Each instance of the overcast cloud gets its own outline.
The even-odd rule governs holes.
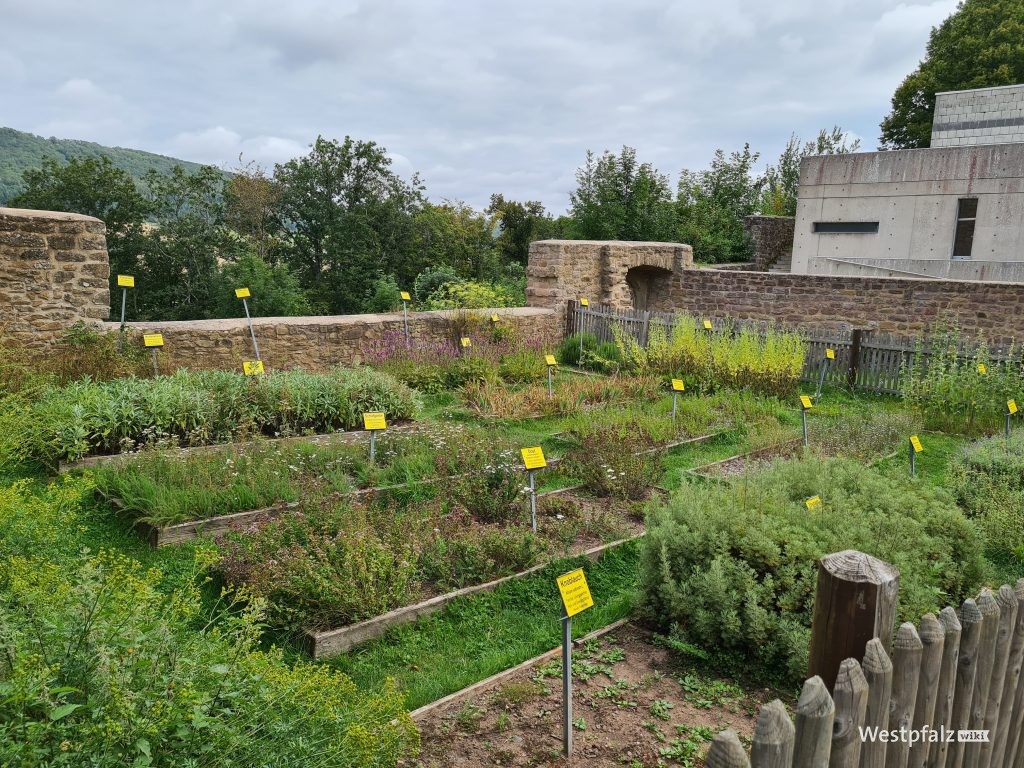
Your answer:
[[[715,148],[738,149],[746,140],[766,159],[775,159],[791,132],[807,138],[836,123],[862,138],[863,149],[873,149],[894,88],[923,56],[930,29],[955,9],[956,0],[885,2],[881,0],[724,0],[673,2],[666,0],[522,0],[498,3],[469,0],[193,0],[117,2],[105,0],[0,0],[0,125],[40,134],[147,150],[232,167],[240,155],[268,166],[299,155],[317,135],[371,139],[388,148],[400,173],[420,172],[432,199],[461,199],[482,208],[493,191],[518,199],[539,199],[555,212],[564,211],[585,151],[630,145],[674,179],[681,168],[705,168]]]

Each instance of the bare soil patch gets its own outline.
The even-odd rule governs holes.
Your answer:
[[[760,705],[779,695],[771,689],[743,690],[736,682],[696,670],[677,655],[656,644],[649,634],[631,624],[575,649],[573,707],[575,748],[571,762],[561,756],[561,658],[542,662],[464,698],[429,711],[421,717],[422,752],[419,758],[402,762],[404,768],[440,768],[450,766],[556,766],[576,765],[639,768],[666,766],[700,767],[711,739],[724,728],[734,728],[748,744]]]

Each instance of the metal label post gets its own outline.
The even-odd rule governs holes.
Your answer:
[[[531,526],[533,534],[537,532],[537,500],[535,478],[535,470],[528,470],[528,479],[530,492],[531,512]]]
[[[553,397],[553,379],[552,366],[549,365],[547,371],[548,393],[549,399]]]
[[[257,361],[261,360],[260,352],[255,334],[253,325],[247,303],[247,298],[243,297],[242,300],[246,315]]]
[[[404,299],[402,302],[403,306],[403,318],[405,338],[407,346],[411,346],[411,340],[409,328],[407,303]]]
[[[152,350],[153,368],[155,377],[159,376],[157,349],[155,346]]]
[[[807,417],[807,413],[806,409],[802,409],[801,412],[802,421],[802,425],[803,443],[805,448],[809,446],[808,432]]]
[[[563,686],[563,752],[566,757],[570,756],[573,748],[572,695],[572,619],[569,615],[562,618],[562,642]]]
[[[375,460],[375,454],[376,450],[375,441],[376,430],[370,430],[370,439],[369,458],[369,462],[372,464]]]
[[[678,393],[673,390],[672,411],[672,418],[674,422],[677,416],[677,403]]]
[[[912,441],[908,442],[909,458],[909,469],[911,477],[916,477],[916,452]]]
[[[815,397],[816,400],[821,397],[823,386],[826,375],[831,363],[831,359],[827,357],[823,360]]]

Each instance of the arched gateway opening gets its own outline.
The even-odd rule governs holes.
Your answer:
[[[626,282],[631,292],[633,309],[643,311],[652,310],[658,307],[667,295],[670,279],[672,274],[671,270],[649,265],[641,265],[630,268],[626,273]]]

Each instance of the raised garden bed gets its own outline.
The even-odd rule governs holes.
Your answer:
[[[660,645],[645,630],[628,623],[575,641],[573,702],[574,742],[573,762],[603,768],[664,765],[700,766],[712,738],[725,727],[749,738],[753,733],[758,706],[779,694],[767,689],[748,691],[732,680],[720,678],[687,664]],[[421,730],[422,749],[418,758],[400,761],[402,768],[440,768],[455,765],[566,766],[560,753],[562,692],[560,650],[555,650],[412,713]]]
[[[722,479],[733,475],[742,474],[759,464],[763,464],[779,458],[786,458],[794,455],[802,449],[803,444],[802,437],[792,440],[736,455],[687,470],[691,474],[710,479]]]

